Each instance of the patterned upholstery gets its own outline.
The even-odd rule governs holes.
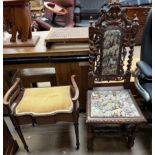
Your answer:
[[[95,90],[87,92],[90,93],[91,103],[90,108],[91,106],[91,117],[136,117],[140,116],[134,103],[135,102],[129,90],[127,89],[123,89],[123,87],[118,87],[114,89],[112,87],[110,88],[104,88],[104,90]]]
[[[117,65],[116,65],[118,61],[119,52],[119,48],[121,39],[121,34],[120,30],[108,30],[104,33],[103,40],[103,49],[104,47],[103,54],[103,59],[102,64],[103,66],[102,75],[113,74],[117,74]]]
[[[27,114],[32,115],[48,115],[57,113],[61,112],[62,113],[67,113],[72,112],[73,106],[72,99],[71,101],[70,94],[70,86],[61,86],[63,87],[58,87],[40,88],[29,88],[25,89],[25,91],[21,101],[20,101],[15,110],[17,116],[18,115],[23,115]],[[47,106],[44,106],[45,105]]]

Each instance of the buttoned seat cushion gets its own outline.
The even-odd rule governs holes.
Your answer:
[[[48,115],[58,113],[67,113],[72,112],[73,107],[73,103],[70,96],[70,86],[60,86],[62,87],[58,87],[40,88],[29,88],[25,89],[24,94],[21,100],[15,109],[16,116],[17,115],[23,115],[27,114],[32,115]]]

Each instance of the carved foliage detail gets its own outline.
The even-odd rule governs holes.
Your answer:
[[[121,80],[125,79],[126,76],[130,76],[130,72],[133,54],[135,37],[138,27],[138,18],[135,16],[133,20],[129,20],[127,16],[126,15],[126,10],[121,8],[119,3],[115,3],[111,4],[107,7],[101,9],[100,14],[100,15],[97,21],[93,23],[94,22],[90,21],[89,32],[89,45],[90,49],[89,56],[89,75],[93,76],[95,80],[99,81],[108,80],[106,81],[113,80]],[[127,54],[128,56],[126,70],[124,70],[124,61]],[[127,47],[129,47],[129,50],[127,50]]]

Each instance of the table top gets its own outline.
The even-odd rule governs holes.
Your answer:
[[[89,41],[88,36],[88,27],[68,27],[64,28],[51,28],[51,29],[48,35],[45,39],[45,42],[50,42],[48,43],[52,42],[51,43],[57,42],[61,43],[59,42],[78,42],[80,43],[85,42],[87,43]]]
[[[38,42],[35,47],[19,47],[3,48],[3,58],[9,58],[34,57],[51,56],[67,56],[84,55],[88,55],[89,51],[89,47],[88,43],[53,43],[50,48],[47,48],[45,44],[45,39],[47,36],[49,32],[50,31],[41,31],[37,32],[33,32],[32,35],[35,36],[40,36],[40,38]],[[4,39],[6,39],[9,35],[8,33],[4,33]]]

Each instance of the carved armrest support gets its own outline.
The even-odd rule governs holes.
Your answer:
[[[11,107],[13,103],[17,104],[18,103],[14,102],[17,98],[22,90],[21,87],[22,89],[21,79],[19,78],[17,78],[13,85],[11,87],[7,92],[4,97],[3,102],[4,105],[7,106],[8,110],[11,111]]]
[[[75,75],[72,75],[71,78],[72,85],[71,90],[72,99],[74,106],[75,109],[77,110],[79,106],[78,97],[79,99],[79,90],[75,80]]]
[[[72,91],[74,91],[74,97],[72,97],[72,101],[77,101],[79,97],[79,90],[75,80],[75,75],[72,75],[71,77],[72,87],[73,85],[72,89],[73,87]]]

